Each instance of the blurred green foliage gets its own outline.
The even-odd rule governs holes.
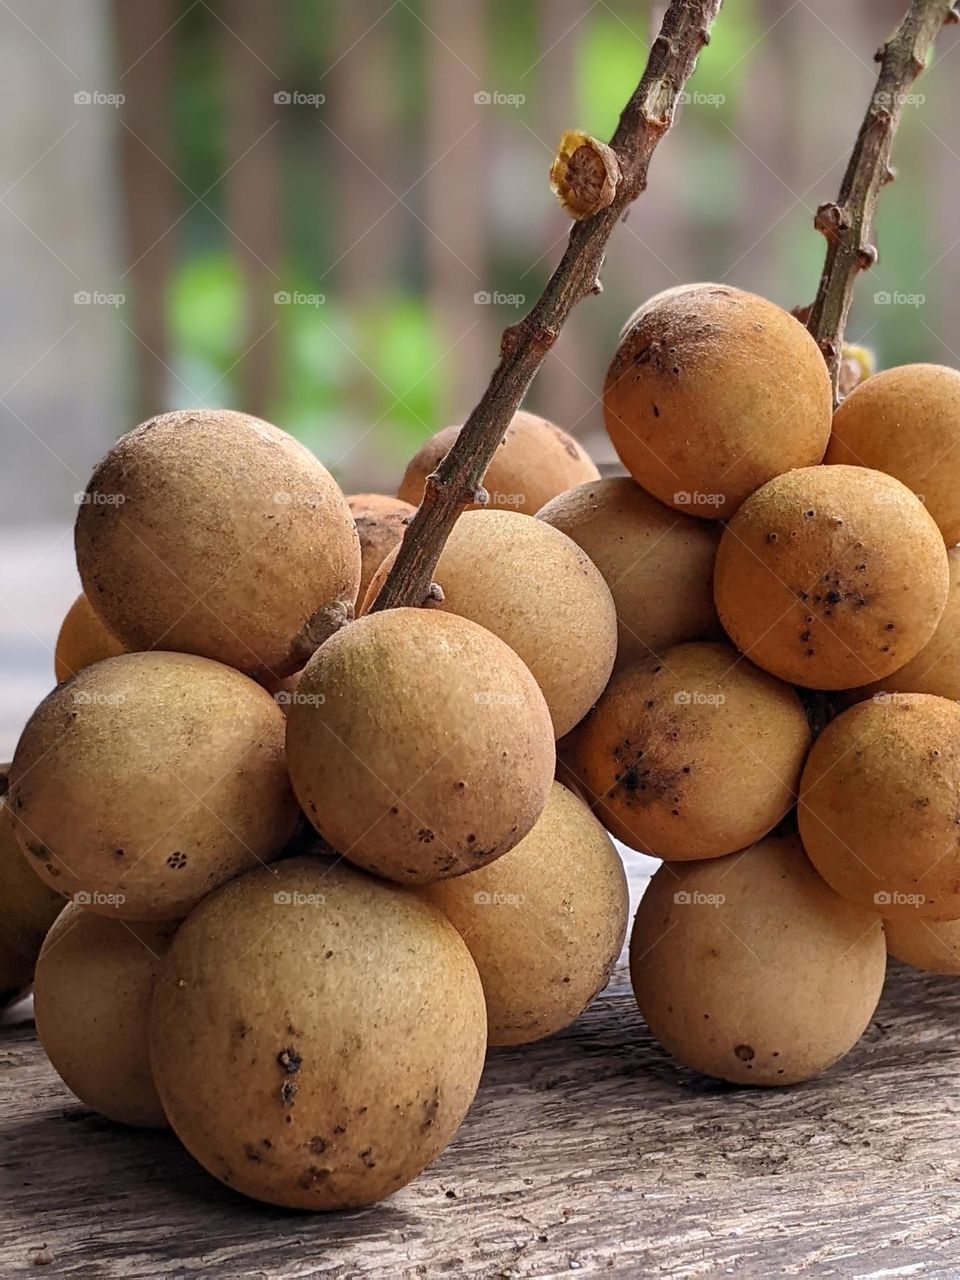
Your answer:
[[[307,292],[325,290],[324,305],[285,307],[279,317],[278,364],[270,415],[316,446],[343,430],[343,404],[363,399],[364,429],[385,440],[380,428],[390,426],[389,447],[401,453],[438,426],[446,389],[442,354],[451,337],[438,330],[426,290],[422,236],[407,232],[405,264],[373,304],[338,293],[337,269],[325,274],[355,230],[338,227],[317,145],[326,141],[307,113],[284,120],[283,156],[284,280]],[[196,206],[183,221],[181,255],[168,302],[175,347],[174,371],[188,387],[212,387],[211,398],[226,403],[237,398],[236,369],[247,345],[245,284],[223,218],[223,172],[230,162],[224,120],[225,84],[217,53],[216,23],[206,8],[185,1],[178,48],[174,121],[179,175],[215,212]],[[690,224],[690,276],[721,270],[712,237],[722,244],[748,201],[752,163],[735,136],[753,103],[751,78],[771,33],[762,0],[743,0],[725,7],[690,88],[717,101],[715,110],[684,109],[680,126],[686,163],[676,179],[678,214]],[[917,312],[874,305],[873,291],[915,291],[931,259],[928,219],[932,216],[914,187],[897,183],[883,196],[878,230],[882,263],[858,293],[850,336],[864,336],[886,365],[922,358],[940,358]],[[602,137],[610,133],[642,66],[650,27],[650,5],[614,0],[595,6],[577,28],[570,119]],[[526,106],[500,113],[500,128],[535,132],[535,69],[545,52],[536,6],[490,0],[487,58],[491,83],[528,89]],[[785,305],[811,300],[822,261],[822,242],[812,229],[810,211],[817,199],[832,196],[840,169],[764,236],[763,252],[772,257],[777,277],[766,290]],[[426,33],[416,0],[386,14],[395,60],[390,127],[401,146],[422,135],[427,111]],[[316,0],[287,0],[283,28],[284,81],[309,87],[339,55],[336,24],[318,22]],[[529,306],[556,257],[553,253],[532,267],[528,245],[510,237],[489,245],[489,288],[526,294]],[[898,144],[900,153],[922,144],[923,124],[908,109]],[[622,308],[604,318],[598,344],[613,341]],[[852,141],[857,121],[851,118],[837,133],[843,147]],[[926,277],[926,294],[934,291],[935,273]],[[923,86],[935,98],[936,79]],[[802,112],[806,105],[798,100],[788,110]],[[729,279],[742,284],[742,266]]]

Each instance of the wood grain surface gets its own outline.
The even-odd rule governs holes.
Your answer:
[[[879,1012],[857,1049],[820,1081],[783,1091],[750,1091],[722,1085],[675,1066],[651,1039],[638,1016],[623,966],[591,1009],[568,1031],[536,1046],[492,1052],[477,1101],[452,1146],[417,1180],[381,1206],[329,1217],[286,1212],[243,1200],[201,1171],[170,1135],[126,1130],[102,1120],[73,1100],[49,1067],[27,1024],[0,1029],[0,1276],[51,1274],[83,1277],[544,1276],[579,1274],[690,1277],[717,1275],[960,1276],[960,984],[893,966]]]

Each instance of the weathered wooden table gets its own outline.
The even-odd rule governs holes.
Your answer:
[[[170,1135],[126,1130],[98,1118],[74,1100],[48,1065],[22,1007],[0,1025],[0,1276],[49,1274],[83,1277],[528,1276],[616,1273],[638,1276],[803,1275],[857,1277],[960,1276],[960,983],[893,967],[879,1012],[858,1047],[820,1081],[783,1091],[749,1091],[722,1085],[675,1066],[650,1038],[640,1020],[622,964],[608,989],[571,1029],[537,1046],[492,1052],[475,1105],[454,1142],[432,1168],[382,1206],[330,1217],[286,1212],[248,1202],[204,1174]],[[57,543],[17,594],[16,618],[0,619],[0,759],[8,757],[22,716],[50,684],[44,646],[73,593],[68,547]],[[643,886],[644,864],[630,860],[634,895]],[[24,605],[28,589],[44,605]]]
[[[569,1031],[531,1048],[493,1051],[473,1109],[453,1143],[432,1168],[382,1206],[330,1217],[280,1211],[244,1200],[201,1171],[170,1135],[126,1130],[98,1118],[72,1099],[49,1067],[28,1025],[0,1030],[0,1275],[37,1274],[37,1263],[49,1262],[48,1273],[81,1277],[530,1276],[608,1273],[648,1276],[957,1276],[960,1259],[960,984],[895,969],[874,1024],[854,1052],[821,1080],[785,1091],[748,1091],[719,1085],[676,1067],[653,1043],[640,1022],[624,972]]]

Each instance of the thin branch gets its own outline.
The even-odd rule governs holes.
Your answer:
[[[897,30],[875,56],[880,65],[878,78],[846,170],[837,201],[819,206],[814,224],[827,240],[826,260],[816,296],[806,323],[819,344],[831,372],[835,403],[838,399],[838,381],[844,332],[857,276],[876,262],[877,251],[871,240],[876,205],[881,187],[895,176],[889,165],[892,143],[912,85],[922,71],[939,32],[946,23],[960,20],[952,0],[913,0]]]
[[[404,605],[421,605],[427,597],[440,552],[462,509],[480,493],[485,472],[517,408],[573,307],[586,296],[601,292],[599,276],[609,235],[630,204],[646,187],[649,163],[657,144],[672,124],[677,97],[693,70],[723,0],[671,0],[642,78],[623,111],[610,144],[619,172],[603,146],[587,139],[588,152],[569,156],[568,176],[575,185],[580,178],[586,185],[573,196],[594,195],[589,183],[595,160],[606,160],[597,199],[608,202],[594,214],[590,205],[573,198],[563,200],[566,207],[582,214],[573,226],[566,250],[539,300],[525,318],[505,331],[501,344],[501,359],[484,394],[462,428],[456,442],[428,480],[421,506],[409,525],[395,563],[371,609],[378,610]]]

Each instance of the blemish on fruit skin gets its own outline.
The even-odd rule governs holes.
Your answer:
[[[734,1052],[738,1059],[745,1062],[751,1061],[755,1056],[755,1051],[750,1045],[740,1044],[735,1047]]]
[[[286,1073],[292,1075],[299,1071],[302,1064],[302,1058],[293,1048],[287,1047],[280,1050],[277,1056],[277,1061]]]

